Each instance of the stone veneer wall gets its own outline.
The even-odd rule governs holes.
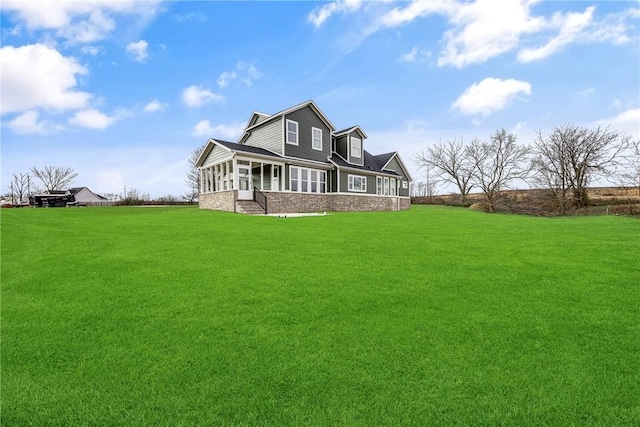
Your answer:
[[[295,213],[333,211],[390,211],[401,210],[410,208],[410,198],[368,195],[367,196],[338,194],[318,194],[298,193],[276,192],[265,192],[267,197],[268,213]]]
[[[330,193],[320,194],[277,192],[264,191],[267,197],[268,213],[292,213],[354,211],[387,211],[404,210],[410,208],[410,198],[389,196],[332,194]],[[221,192],[201,194],[199,198],[199,208],[205,209],[236,212],[237,192],[234,190]]]
[[[199,197],[199,208],[202,209],[216,210],[232,212],[236,212],[237,190],[228,190],[228,191],[200,194]]]

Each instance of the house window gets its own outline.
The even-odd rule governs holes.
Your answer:
[[[290,190],[293,191],[299,191],[299,168],[294,167],[290,167]]]
[[[316,193],[326,193],[326,171],[323,171],[292,166],[290,168],[290,190],[293,192]]]
[[[353,175],[348,175],[348,191],[366,192],[366,177]]]
[[[309,178],[308,180],[309,174],[309,170],[307,169],[302,169],[300,170],[301,174],[301,192],[308,192],[309,186]]]
[[[351,145],[350,156],[353,157],[361,158],[362,146],[362,142],[361,138],[351,137]]]
[[[403,189],[407,189],[408,187],[408,182],[406,181],[402,181],[402,187]]]
[[[389,195],[389,179],[390,178],[386,177],[384,179],[384,195]]]
[[[298,145],[298,123],[294,121],[288,120],[286,120],[286,142],[289,144]]]
[[[376,194],[378,195],[382,195],[383,193],[383,178],[381,177],[376,177]]]
[[[392,178],[390,178],[390,195],[392,196],[396,196],[396,188],[397,190],[396,183],[396,179]]]
[[[312,128],[312,149],[321,151],[322,149],[322,130],[317,128]]]

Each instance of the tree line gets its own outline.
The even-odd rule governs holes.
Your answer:
[[[534,188],[545,190],[557,203],[559,211],[563,214],[571,207],[577,209],[588,206],[588,186],[598,178],[605,178],[619,186],[637,188],[640,197],[640,143],[622,132],[606,127],[587,128],[567,123],[552,129],[548,135],[538,130],[532,145],[518,144],[516,135],[503,129],[496,130],[487,141],[475,138],[468,144],[456,139],[438,143],[415,155],[413,160],[418,166],[434,171],[439,184],[452,185],[457,189],[461,204],[465,204],[470,193],[476,188],[482,195],[490,213],[495,211],[497,202],[504,191],[513,188],[514,183],[525,183]]]

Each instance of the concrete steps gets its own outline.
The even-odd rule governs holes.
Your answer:
[[[253,201],[249,200],[240,200],[236,202],[236,212],[239,213],[251,215],[262,215],[266,213],[259,204]]]

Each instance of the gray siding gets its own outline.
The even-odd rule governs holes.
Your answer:
[[[336,143],[336,152],[346,160],[347,158],[347,135],[337,138]]]
[[[245,140],[245,144],[270,150],[278,154],[282,154],[282,121],[276,119],[251,131],[251,135]]]
[[[402,167],[398,161],[396,157],[393,157],[386,167],[385,170],[391,170],[397,173],[401,176],[400,180],[408,182],[408,178],[405,173]],[[409,196],[409,188],[404,189],[400,183],[399,196]],[[408,183],[407,186],[408,188]]]
[[[340,192],[356,194],[376,194],[376,176],[358,172],[354,171],[350,171],[340,170]],[[348,191],[348,175],[364,176],[367,180],[367,185],[366,192],[352,191]]]
[[[202,166],[203,168],[208,167],[229,159],[233,156],[229,151],[224,149],[219,146],[215,145],[208,155],[205,159]]]
[[[285,143],[285,155],[298,158],[326,162],[330,154],[331,146],[331,137],[330,130],[309,106],[285,115],[285,119],[292,120],[298,123],[298,146]],[[322,130],[322,151],[312,149],[312,126]]]

